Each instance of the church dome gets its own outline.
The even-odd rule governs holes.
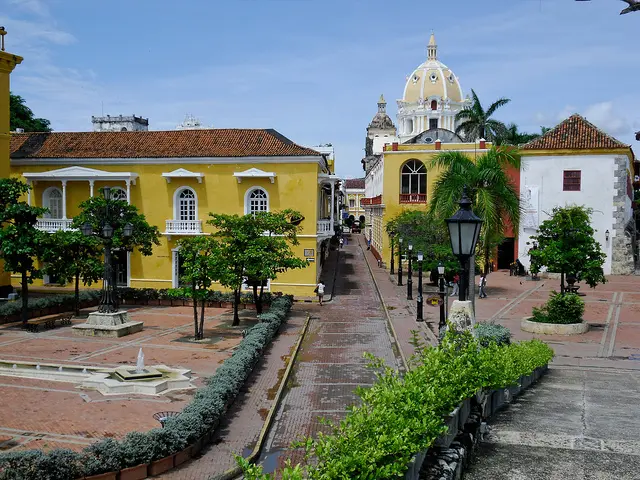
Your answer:
[[[383,95],[381,95],[378,104],[378,111],[373,118],[369,125],[369,129],[395,129],[395,125],[389,116],[386,112],[386,102]]]
[[[464,98],[458,78],[451,69],[437,59],[437,47],[434,34],[431,35],[428,47],[428,56],[427,60],[414,70],[414,71],[407,79],[402,100],[407,103],[418,104],[427,103],[433,100],[442,101],[462,102]]]

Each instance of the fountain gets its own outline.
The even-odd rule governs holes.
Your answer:
[[[39,362],[36,366],[36,370],[40,370],[41,368]]]
[[[143,373],[144,371],[144,354],[142,348],[140,348],[137,359],[136,368],[136,373]]]
[[[17,364],[13,364],[12,367],[13,369],[17,369]]]
[[[59,366],[58,369],[59,372],[62,372],[63,371],[63,367],[61,366]]]
[[[145,367],[144,362],[144,354],[141,347],[138,354],[135,368],[129,367],[120,367],[115,369],[115,375],[119,377],[121,380],[130,381],[161,378],[164,375],[154,367]]]

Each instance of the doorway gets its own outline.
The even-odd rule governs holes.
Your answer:
[[[509,269],[511,264],[515,259],[514,251],[515,247],[515,238],[505,238],[502,243],[498,244],[497,263],[497,269]]]

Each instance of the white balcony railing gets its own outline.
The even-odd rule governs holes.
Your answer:
[[[72,219],[62,219],[42,218],[37,219],[36,228],[43,231],[48,232],[55,232],[61,230],[71,230]]]
[[[332,235],[334,230],[330,220],[320,220],[318,221],[317,222],[317,234],[320,235]]]
[[[182,234],[193,235],[202,233],[202,220],[166,220],[166,234]]]

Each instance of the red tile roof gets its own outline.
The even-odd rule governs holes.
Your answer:
[[[198,130],[106,132],[64,132],[11,134],[11,158],[106,158],[211,157],[284,156],[321,156],[319,152],[296,144],[273,129],[204,129]]]
[[[348,189],[364,189],[365,187],[365,180],[364,178],[360,178],[358,179],[346,179],[345,184],[345,188]]]
[[[523,146],[520,150],[541,150],[564,149],[606,149],[629,148],[630,146],[621,142],[602,131],[578,114],[574,114],[546,133],[538,138],[531,141]]]

